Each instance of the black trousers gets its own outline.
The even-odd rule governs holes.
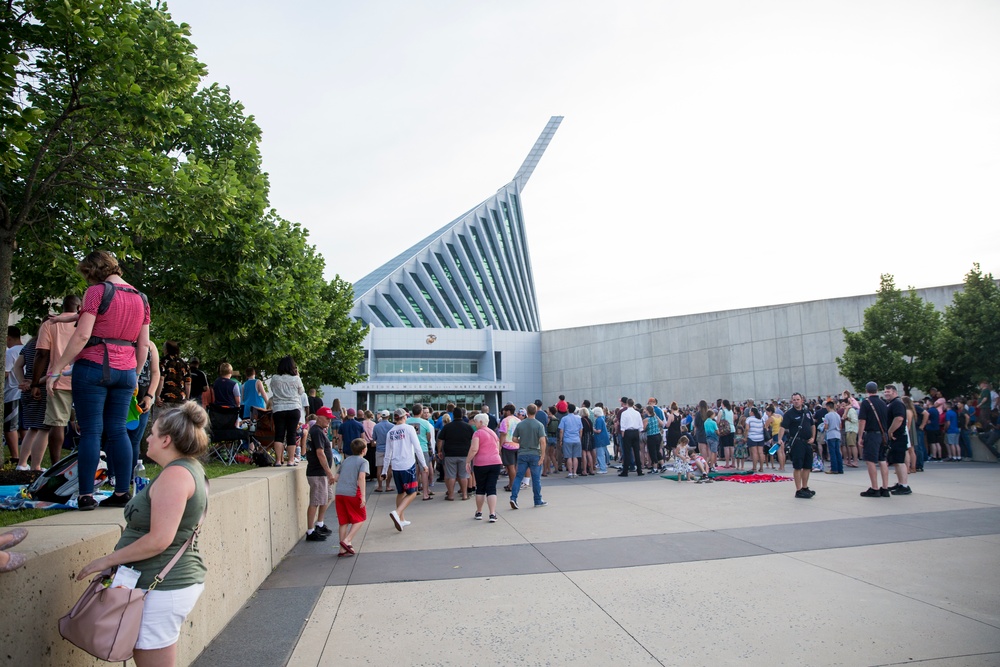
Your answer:
[[[639,430],[627,430],[623,432],[623,465],[622,474],[626,476],[630,468],[634,463],[637,473],[642,475],[641,464],[641,455],[640,451],[641,444]]]

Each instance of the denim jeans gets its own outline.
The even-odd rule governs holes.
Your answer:
[[[596,448],[596,457],[597,469],[602,472],[607,472],[608,460],[608,451],[607,446],[598,445]]]
[[[972,453],[970,437],[970,430],[960,430],[960,440],[959,438],[960,445],[961,457],[970,458],[972,457]]]
[[[541,477],[540,456],[537,454],[518,454],[517,459],[517,470],[515,478],[511,485],[511,500],[516,502],[519,490],[527,469],[531,470],[531,482],[535,505],[539,505],[542,501],[541,488]]]
[[[843,459],[841,449],[841,442],[839,438],[830,438],[828,437],[826,442],[829,453],[830,467],[832,472],[843,473]]]
[[[928,457],[926,446],[925,435],[922,429],[917,429],[917,437],[916,454],[917,458],[916,465],[917,469],[922,469],[924,464]]]
[[[117,473],[115,491],[120,494],[127,493],[130,484],[133,450],[126,427],[128,409],[137,381],[135,368],[120,370],[111,368],[110,383],[103,383],[102,365],[88,360],[77,360],[74,365],[72,379],[72,392],[81,434],[78,452],[79,495],[93,494],[95,474],[99,465],[102,434],[106,435],[106,449],[108,457]]]
[[[130,479],[132,477],[132,473],[141,455],[141,442],[150,418],[150,410],[141,414],[137,428],[128,432],[132,448],[132,466],[129,472]],[[109,461],[109,475],[113,475],[112,468]]]

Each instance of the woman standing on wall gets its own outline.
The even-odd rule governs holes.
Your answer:
[[[102,502],[107,506],[123,506],[130,500],[129,487],[131,479],[132,447],[125,425],[132,396],[137,387],[137,374],[146,360],[149,343],[150,308],[144,296],[124,280],[116,258],[106,251],[95,251],[86,256],[77,268],[91,286],[86,291],[76,330],[54,368],[63,369],[73,363],[72,394],[81,433],[78,451],[79,490],[78,510],[93,510],[98,504],[93,496],[95,475],[99,462],[102,434],[107,438],[107,452],[116,470],[126,474],[117,474],[114,494]],[[49,375],[46,383],[48,394],[53,395],[55,382],[61,371]]]
[[[274,430],[275,466],[282,466],[285,447],[289,448],[290,465],[293,461],[296,443],[297,428],[302,421],[302,397],[306,394],[298,372],[297,366],[291,356],[286,356],[279,361],[276,374],[270,379],[270,387],[272,403]]]

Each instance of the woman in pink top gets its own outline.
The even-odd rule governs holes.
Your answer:
[[[131,480],[132,448],[125,425],[131,398],[137,387],[137,375],[147,356],[150,316],[148,303],[140,293],[121,278],[121,270],[114,256],[106,251],[94,251],[81,261],[77,268],[91,286],[86,291],[76,330],[55,367],[61,369],[73,363],[72,392],[81,434],[78,452],[79,490],[78,510],[92,510],[98,505],[93,496],[95,476],[99,461],[102,433],[107,437],[106,451],[117,472],[114,495],[103,501],[104,505],[122,507],[130,500],[129,487]],[[113,295],[105,311],[100,313],[106,289],[105,281],[114,284]],[[59,373],[55,372],[47,379],[47,388],[50,396]]]
[[[471,444],[467,458],[467,469],[475,475],[476,485],[476,512],[473,519],[482,520],[483,501],[487,501],[489,512],[489,523],[497,522],[496,510],[497,496],[496,487],[500,472],[503,468],[498,437],[488,426],[489,418],[487,414],[479,413],[473,419],[472,424],[476,430],[472,437]]]

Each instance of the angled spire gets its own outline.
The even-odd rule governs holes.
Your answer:
[[[526,158],[512,180],[516,183],[519,191],[523,189],[534,170],[563,119],[563,116],[552,116],[543,130],[541,134]]]

